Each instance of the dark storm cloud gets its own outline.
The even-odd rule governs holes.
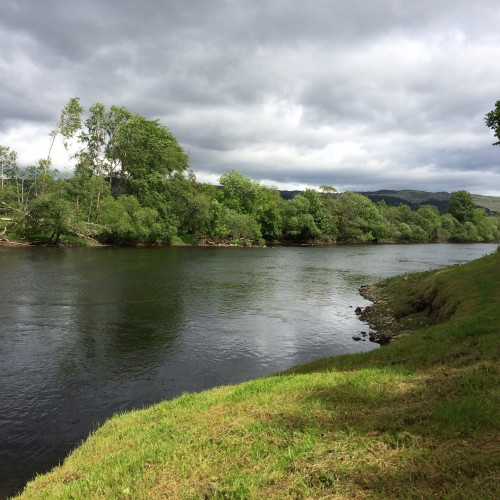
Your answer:
[[[190,154],[192,165],[201,179],[214,180],[230,167],[255,178],[278,185],[317,185],[326,183],[349,189],[410,188],[434,190],[474,189],[484,192],[500,192],[500,150],[491,146],[493,135],[484,125],[484,115],[500,97],[500,31],[500,9],[496,0],[464,1],[441,0],[409,2],[403,0],[351,1],[312,0],[308,2],[285,0],[194,0],[96,1],[4,1],[0,23],[0,70],[0,143],[12,145],[27,162],[44,155],[43,142],[68,97],[79,96],[86,107],[97,101],[121,105],[152,118],[159,118],[170,128]]]

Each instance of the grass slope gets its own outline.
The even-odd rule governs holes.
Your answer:
[[[404,330],[419,328],[396,342],[372,352],[320,360],[276,376],[180,397],[145,409],[113,417],[65,460],[63,465],[29,483],[20,498],[426,498],[500,498],[498,337],[500,326],[500,251],[477,261],[445,270],[390,279],[378,285],[385,299],[376,306],[390,311]]]
[[[474,202],[477,206],[487,208],[493,212],[500,213],[500,197],[487,196],[481,195],[477,195],[473,194],[472,197]]]

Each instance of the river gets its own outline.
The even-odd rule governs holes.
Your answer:
[[[116,412],[143,407],[186,391],[196,391],[270,374],[320,357],[371,350],[379,347],[367,341],[354,342],[352,336],[368,328],[354,315],[354,308],[368,304],[357,292],[359,286],[393,275],[465,262],[495,251],[496,244],[442,244],[438,245],[377,245],[257,248],[0,248],[0,498],[15,493],[37,472],[43,472],[57,464],[97,426]]]

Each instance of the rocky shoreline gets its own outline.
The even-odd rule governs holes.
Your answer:
[[[369,329],[368,333],[362,332],[363,336],[368,336],[370,341],[384,346],[402,334],[394,331],[396,320],[387,304],[389,299],[388,295],[384,293],[383,288],[377,284],[363,285],[358,289],[361,296],[374,303],[364,308],[356,307],[355,312],[359,318],[369,324]],[[355,340],[360,340],[360,338],[352,338]]]

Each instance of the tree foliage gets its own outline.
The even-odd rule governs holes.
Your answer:
[[[485,120],[486,124],[489,128],[493,129],[495,137],[499,140],[492,145],[500,145],[500,101],[497,101],[494,109],[485,115]]]
[[[450,194],[448,212],[456,219],[461,223],[471,222],[474,220],[475,210],[475,206],[471,195],[466,191],[462,190]]]
[[[219,187],[199,183],[190,169],[188,156],[169,129],[159,122],[131,112],[123,107],[95,103],[85,112],[77,98],[71,98],[61,112],[59,122],[51,133],[51,148],[56,137],[60,134],[66,147],[73,140],[79,143],[73,177],[62,180],[51,167],[50,156],[22,169],[18,164],[16,153],[6,146],[0,146],[0,237],[19,237],[31,241],[57,243],[62,241],[89,240],[114,244],[164,244],[175,240],[218,243],[235,241],[246,244],[268,241],[288,241],[296,243],[335,242],[343,243],[455,241],[500,241],[500,219],[498,215],[488,216],[474,205],[472,197],[466,190],[450,194],[448,213],[442,216],[434,206],[423,206],[414,212],[408,205],[389,206],[384,202],[374,203],[363,195],[351,192],[337,193],[333,186],[321,185],[318,190],[308,189],[289,200],[283,199],[277,189],[265,186],[235,170],[222,174]],[[489,114],[487,124],[496,126],[497,114]]]
[[[51,140],[45,166],[45,173],[48,173],[48,170],[51,163],[51,152],[57,136],[61,135],[63,139],[64,148],[68,148],[69,141],[81,127],[81,114],[83,110],[78,97],[75,97],[70,99],[60,112],[59,120],[55,128],[49,134]]]

